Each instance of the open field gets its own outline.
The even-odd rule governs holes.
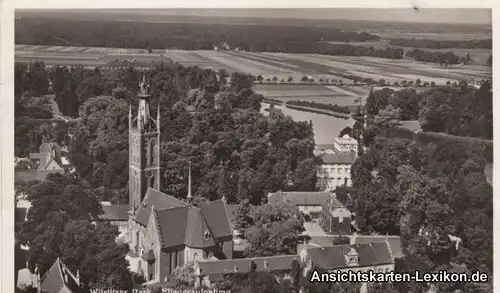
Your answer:
[[[353,86],[354,81],[348,78],[353,75],[362,78],[370,78],[376,81],[383,80],[392,83],[419,79],[423,82],[443,84],[449,81],[491,79],[491,67],[471,65],[444,67],[438,65],[403,59],[399,60],[368,57],[340,56],[331,56],[315,54],[261,53],[234,51],[225,51],[201,50],[195,51],[173,50],[155,50],[151,54],[142,49],[65,47],[59,46],[38,46],[16,45],[16,51],[15,56],[16,62],[44,61],[48,66],[56,65],[66,65],[101,66],[117,60],[130,62],[135,60],[144,64],[159,62],[169,59],[186,66],[195,66],[217,70],[223,69],[229,72],[240,72],[256,76],[260,75],[265,79],[277,78],[279,84],[256,84],[255,91],[269,98],[284,100],[303,100],[347,106],[358,105],[360,97],[363,104],[369,92],[369,86]],[[318,82],[322,79],[328,80],[328,84],[301,84],[301,78],[307,76]],[[346,86],[339,86],[342,82]],[[290,77],[293,81],[288,83]]]

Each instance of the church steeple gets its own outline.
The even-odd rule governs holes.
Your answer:
[[[146,80],[146,75],[144,74],[140,84],[139,101],[139,105],[137,114],[134,118],[130,105],[129,114],[129,204],[130,210],[134,210],[134,207],[138,207],[142,201],[148,188],[160,190],[161,186],[160,147],[160,115],[159,110],[155,120],[150,113],[149,95],[148,90],[149,86]]]
[[[188,188],[187,199],[188,203],[192,203],[192,192],[191,188],[192,184],[191,177],[191,163],[189,160],[188,167]]]

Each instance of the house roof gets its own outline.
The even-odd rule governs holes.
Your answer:
[[[255,271],[278,271],[291,270],[292,262],[294,260],[300,261],[298,255],[278,255],[276,256],[238,259],[218,260],[202,260],[198,261],[197,265],[199,269],[199,275],[219,275],[243,273],[247,273],[251,271],[252,261],[256,264]]]
[[[34,169],[36,170],[15,170],[15,180],[18,181],[26,182],[35,181],[41,181],[45,180],[45,179],[48,174],[59,173],[63,173],[64,171],[63,169],[49,170],[38,170]]]
[[[356,156],[357,156],[356,152],[352,151],[347,151],[343,152],[337,152],[333,154],[327,153],[323,154],[320,156],[323,161],[323,164],[329,165],[338,164],[353,164],[356,160]]]
[[[128,219],[128,209],[129,209],[128,205],[102,205],[102,209],[104,213],[100,215],[100,218],[103,219],[111,221],[127,221]]]
[[[401,241],[399,236],[389,236],[381,235],[377,236],[367,235],[357,235],[352,237],[351,243],[355,244],[386,243],[388,244],[394,259],[395,258],[401,258],[404,256],[402,250],[402,246]]]
[[[344,268],[348,267],[346,257],[345,257],[353,248],[358,254],[359,258],[358,263],[358,267],[364,267],[376,265],[389,264],[393,262],[387,244],[383,243],[373,243],[371,244],[340,245],[329,247],[306,247],[307,254],[313,265],[323,269],[331,269]]]
[[[180,200],[174,197],[161,192],[152,188],[148,188],[145,196],[142,203],[138,208],[135,216],[135,220],[142,225],[146,226],[150,217],[151,210],[151,206],[154,205],[157,210],[161,210],[171,208],[186,206],[186,204]]]
[[[271,204],[276,204],[280,202],[286,201],[296,205],[300,205],[304,206],[311,205],[327,205],[331,202],[328,201],[331,200],[332,208],[337,208],[344,207],[335,197],[333,193],[323,191],[317,192],[285,192],[280,191],[273,193],[268,194],[268,202]]]
[[[78,285],[76,278],[62,262],[57,258],[53,265],[47,272],[43,278],[42,277],[40,288],[42,292],[53,293],[59,293],[64,286],[70,293],[82,292]]]

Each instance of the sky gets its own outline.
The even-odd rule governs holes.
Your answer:
[[[410,8],[389,9],[385,8],[378,9],[356,8],[332,8],[310,9],[275,9],[263,8],[261,9],[177,9],[154,10],[150,13],[158,14],[173,15],[213,16],[222,17],[253,17],[276,18],[295,18],[318,19],[343,19],[358,20],[408,22],[445,23],[464,23],[491,24],[491,9],[483,9],[435,8],[421,9],[417,12]]]

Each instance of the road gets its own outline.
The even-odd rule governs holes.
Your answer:
[[[51,104],[51,108],[53,117],[53,119],[57,120],[61,120],[65,122],[66,123],[72,122],[76,122],[81,118],[73,118],[65,116],[63,114],[60,110],[60,109],[55,99],[55,95],[47,95],[45,96],[49,98]]]

